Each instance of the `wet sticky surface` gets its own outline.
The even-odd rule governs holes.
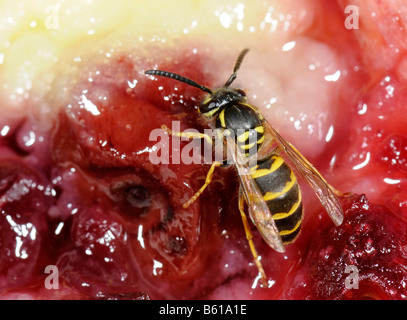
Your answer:
[[[4,46],[0,48],[1,106],[0,139],[0,296],[5,298],[102,299],[282,299],[405,299],[406,150],[405,107],[404,39],[389,31],[395,22],[402,34],[403,23],[400,3],[368,5],[357,3],[363,23],[355,31],[344,26],[346,2],[303,1],[267,2],[257,5],[246,3],[200,3],[195,6],[181,2],[153,11],[154,2],[140,14],[133,5],[88,4],[80,10],[76,2],[55,7],[50,3],[38,12],[25,2],[3,4],[9,17],[2,20]],[[209,166],[201,163],[186,164],[179,161],[189,142],[166,141],[169,163],[157,164],[151,161],[157,142],[150,134],[164,124],[171,128],[174,121],[180,121],[180,130],[192,128],[202,131],[206,125],[197,119],[197,108],[204,95],[201,91],[172,80],[145,76],[143,71],[154,68],[177,72],[211,88],[221,85],[230,76],[235,58],[243,47],[251,48],[234,84],[245,90],[250,101],[260,109],[268,121],[306,156],[338,190],[354,193],[341,198],[345,213],[344,223],[339,227],[334,226],[309,188],[303,185],[305,215],[302,231],[297,241],[282,255],[268,247],[254,228],[254,242],[268,277],[269,288],[260,288],[255,267],[245,236],[237,206],[238,186],[234,168],[217,169],[212,183],[201,197],[186,210],[182,206],[203,184]],[[58,289],[46,288],[47,266],[57,266]],[[351,265],[359,271],[359,289],[345,287]],[[375,20],[384,22],[375,28]],[[372,43],[378,52],[365,44]]]

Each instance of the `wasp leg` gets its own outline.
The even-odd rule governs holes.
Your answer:
[[[193,132],[176,132],[169,129],[166,125],[162,125],[161,128],[170,135],[181,137],[184,137],[190,139],[205,139],[209,144],[213,145],[215,143],[212,139],[208,134]],[[216,161],[212,163],[212,164],[207,174],[206,179],[204,184],[188,201],[183,204],[183,208],[187,208],[203,193],[206,188],[211,182],[214,170],[217,167],[224,164]]]
[[[161,128],[170,135],[187,138],[190,139],[205,139],[209,144],[213,145],[213,141],[211,137],[207,134],[194,132],[177,132],[173,131],[166,126],[167,125],[162,125]]]
[[[206,179],[204,184],[188,201],[183,204],[183,208],[188,208],[203,192],[210,183],[211,183],[214,170],[215,170],[215,168],[222,165],[222,163],[218,162],[214,161],[216,162],[213,162],[207,174]]]
[[[267,287],[267,278],[264,270],[259,258],[253,242],[253,237],[246,215],[244,209],[244,205],[245,199],[243,195],[242,189],[240,187],[239,194],[239,211],[240,211],[243,224],[246,235],[247,240],[249,244],[252,255],[253,255],[254,261],[258,269],[259,273],[261,277],[261,286],[263,287]]]

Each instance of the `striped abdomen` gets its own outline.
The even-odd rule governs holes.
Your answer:
[[[302,220],[302,205],[300,189],[295,176],[293,172],[280,156],[272,154],[266,158],[259,160],[255,166],[251,167],[251,172],[254,179],[263,195],[263,197],[267,204],[278,229],[284,245],[288,244],[295,240],[300,231]]]

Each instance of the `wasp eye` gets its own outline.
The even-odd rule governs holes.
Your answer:
[[[209,112],[215,109],[219,108],[219,101],[215,99],[212,99],[207,102],[201,105],[200,110],[200,112],[204,114]]]

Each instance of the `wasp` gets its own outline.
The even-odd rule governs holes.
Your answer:
[[[186,77],[170,72],[158,70],[146,70],[145,74],[155,76],[167,77],[200,89],[208,94],[199,106],[198,111],[208,123],[211,128],[222,132],[223,140],[237,170],[240,182],[238,205],[249,246],[259,273],[263,286],[267,286],[267,277],[254,245],[252,232],[245,211],[245,202],[251,220],[263,238],[269,246],[278,252],[285,252],[285,246],[291,243],[298,237],[303,219],[303,209],[301,192],[296,176],[301,176],[311,187],[335,225],[340,225],[343,220],[343,211],[338,198],[341,193],[328,184],[322,176],[304,156],[291,144],[284,139],[269,123],[255,107],[248,103],[246,94],[242,89],[230,87],[236,77],[248,49],[244,49],[237,58],[232,74],[222,87],[212,90]],[[196,200],[211,182],[215,168],[227,164],[219,161],[214,161],[209,169],[204,185],[183,205],[185,209]],[[164,125],[162,127],[168,134],[191,139],[204,139],[213,143],[212,137],[204,133],[180,132],[174,132]],[[256,161],[248,161],[254,154]]]

